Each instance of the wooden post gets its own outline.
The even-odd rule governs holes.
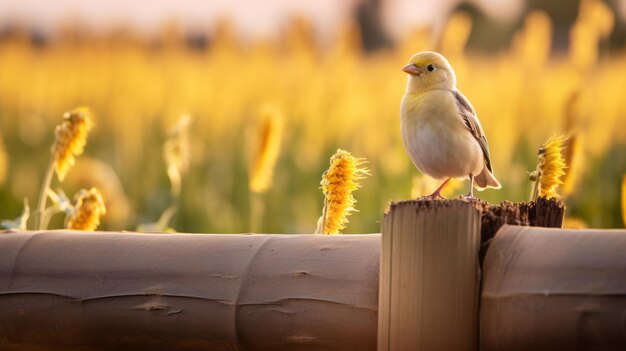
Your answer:
[[[563,204],[554,199],[539,198],[536,202],[524,203],[512,203],[508,201],[495,205],[480,201],[451,200],[447,201],[422,200],[393,203],[384,218],[382,229],[381,267],[379,291],[378,350],[478,350],[478,293],[480,285],[480,263],[497,230],[506,223],[527,226],[561,227],[564,209]]]
[[[382,251],[379,299],[378,350],[400,351],[405,350],[478,350],[478,319],[479,263],[478,256],[480,245],[481,213],[473,203],[460,200],[444,201],[427,201],[394,202],[384,218],[382,229]]]

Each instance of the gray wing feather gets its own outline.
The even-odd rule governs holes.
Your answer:
[[[488,142],[477,117],[476,111],[466,97],[458,90],[451,90],[452,94],[454,95],[460,116],[469,130],[476,139],[482,149],[488,170],[492,172],[492,168],[491,163]]]

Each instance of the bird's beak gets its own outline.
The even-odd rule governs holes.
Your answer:
[[[412,63],[407,65],[401,70],[404,72],[413,75],[420,75],[425,72],[424,71],[416,65]]]

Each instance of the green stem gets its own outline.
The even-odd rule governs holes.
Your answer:
[[[44,219],[46,202],[48,197],[47,192],[50,187],[52,179],[54,172],[54,162],[50,162],[49,166],[47,170],[41,190],[39,198],[38,207],[38,211],[36,216],[35,227],[36,230],[44,230],[45,226]]]
[[[328,207],[330,206],[330,201],[325,195],[324,199],[324,203],[322,215],[319,221],[318,220],[318,225],[315,231],[315,234],[328,234],[323,232],[326,225]]]
[[[530,197],[530,201],[536,201],[539,195],[540,189],[540,183],[541,177],[540,170],[539,166],[538,166],[535,172],[536,174],[536,178],[532,185],[532,187]]]
[[[54,215],[63,211],[58,210],[55,206],[52,206],[44,210],[44,214],[42,218],[41,223],[42,228],[48,228],[49,223],[51,219]],[[65,229],[68,226],[64,226]]]

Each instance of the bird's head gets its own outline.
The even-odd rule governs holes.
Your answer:
[[[417,93],[434,89],[454,89],[456,86],[456,79],[454,71],[444,56],[438,53],[430,51],[424,51],[413,55],[406,66],[402,70],[409,74],[406,93]]]

